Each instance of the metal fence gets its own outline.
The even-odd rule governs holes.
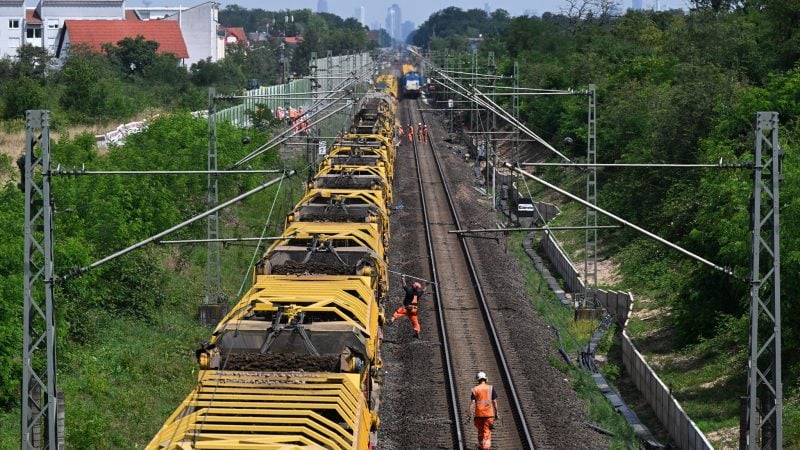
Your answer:
[[[242,99],[240,104],[217,111],[216,116],[216,121],[228,121],[239,126],[248,126],[250,122],[249,111],[255,111],[260,107],[269,109],[270,113],[274,116],[276,109],[283,108],[286,104],[296,109],[309,107],[311,102],[308,97],[310,90],[310,80],[306,79],[294,80],[289,83],[257,88],[252,90],[248,90],[244,93],[248,98]],[[306,98],[300,98],[301,93]],[[291,98],[297,95],[297,99]]]
[[[550,232],[544,232],[544,236],[541,243],[546,255],[558,273],[564,281],[564,287],[567,292],[579,293],[584,291],[583,283],[576,268],[568,257],[566,257],[565,253],[558,242]]]
[[[627,324],[633,308],[633,294],[613,291],[597,290],[594,297],[598,303],[614,316],[616,321],[622,328],[622,340],[623,364],[628,374],[641,394],[649,404],[677,447],[683,449],[713,449],[706,437],[671,394],[670,390],[660,379],[635,346],[627,333]],[[542,245],[549,259],[563,280],[568,292],[584,292],[584,284],[573,264],[551,233],[545,233]]]
[[[260,108],[267,108],[273,116],[279,108],[291,107],[298,110],[302,108],[307,111],[313,102],[311,79],[306,78],[296,80],[283,84],[262,87],[245,91],[242,95],[248,97],[240,100],[238,105],[216,111],[216,121],[227,121],[240,126],[250,126],[250,113]],[[348,77],[363,75],[372,69],[373,61],[369,53],[360,53],[348,55],[323,57],[317,59],[317,67],[316,71],[319,95],[321,97],[333,90]]]

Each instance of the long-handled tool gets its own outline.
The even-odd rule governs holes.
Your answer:
[[[426,279],[413,276],[400,272],[387,269],[388,272],[396,274],[410,278],[418,280],[423,281],[429,284],[437,285],[437,283]]]

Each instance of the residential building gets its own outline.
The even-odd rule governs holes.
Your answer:
[[[236,45],[242,45],[246,46],[250,43],[243,27],[226,27],[221,25],[220,28],[221,33],[224,33],[224,40],[225,46]]]
[[[127,37],[135,38],[140,35],[147,40],[159,42],[157,52],[162,54],[169,53],[176,55],[182,63],[190,56],[180,28],[176,22],[156,20],[150,21],[128,20],[65,20],[62,26],[55,57],[62,60],[72,47],[78,45],[84,45],[96,51],[101,51],[104,44],[114,44]]]
[[[40,0],[35,8],[35,12],[38,16],[43,26],[43,45],[54,55],[61,27],[66,20],[121,20],[125,18],[124,0]]]
[[[191,7],[147,7],[125,8],[125,0],[39,0],[34,8],[24,8],[25,0],[0,0],[0,57],[14,57],[19,46],[26,44],[44,47],[55,55],[58,48],[62,47],[61,56],[65,55],[64,44],[59,42],[64,36],[61,30],[67,20],[90,21],[120,21],[125,20],[140,24],[149,21],[163,20],[177,22],[189,55],[184,62],[189,65],[201,60],[217,61],[224,58],[226,41],[234,38],[223,29],[219,29],[218,18],[218,3],[210,1]],[[133,33],[130,37],[135,37],[135,27],[131,28],[126,25],[122,28]],[[240,43],[245,36],[242,32],[235,40]],[[104,29],[106,25],[98,25]]]
[[[16,55],[17,50],[24,42],[24,21],[25,15],[24,0],[0,0],[0,51],[4,55]]]
[[[25,30],[24,43],[38,47],[44,47],[44,31],[42,22],[35,8],[27,8],[25,12]]]
[[[213,62],[223,59],[225,54],[225,35],[219,36],[218,31],[218,10],[219,4],[214,2],[206,2],[199,5],[182,10],[167,16],[162,20],[172,20],[178,22],[188,49],[189,55],[186,61],[187,67],[201,60],[209,59]]]

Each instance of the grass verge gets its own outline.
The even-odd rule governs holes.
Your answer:
[[[524,237],[523,233],[512,233],[509,238],[509,247],[519,262],[525,276],[527,293],[534,299],[534,305],[545,320],[559,331],[563,347],[569,354],[573,354],[586,345],[597,324],[584,322],[576,324],[571,310],[562,306],[550,289],[541,275],[535,268],[529,257],[525,254],[522,244]],[[551,364],[569,376],[578,395],[586,401],[590,408],[589,413],[591,419],[599,426],[614,434],[610,438],[612,449],[625,449],[630,444],[636,444],[636,439],[632,429],[598,390],[591,376],[586,372],[572,365],[567,365],[562,359],[552,359]],[[620,371],[615,366],[608,364],[603,370],[605,376],[613,378]],[[607,348],[613,335],[608,332],[600,348]]]

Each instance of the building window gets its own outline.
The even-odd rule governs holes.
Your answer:
[[[18,37],[10,37],[9,39],[9,43],[8,45],[9,49],[16,49],[20,47],[20,38]]]
[[[9,29],[19,29],[20,27],[20,20],[18,19],[9,19]]]
[[[26,31],[26,35],[27,39],[40,39],[42,36],[42,29],[40,28],[27,28]]]
[[[47,22],[47,28],[50,29],[58,29],[59,27],[59,23],[58,19],[48,19]]]

